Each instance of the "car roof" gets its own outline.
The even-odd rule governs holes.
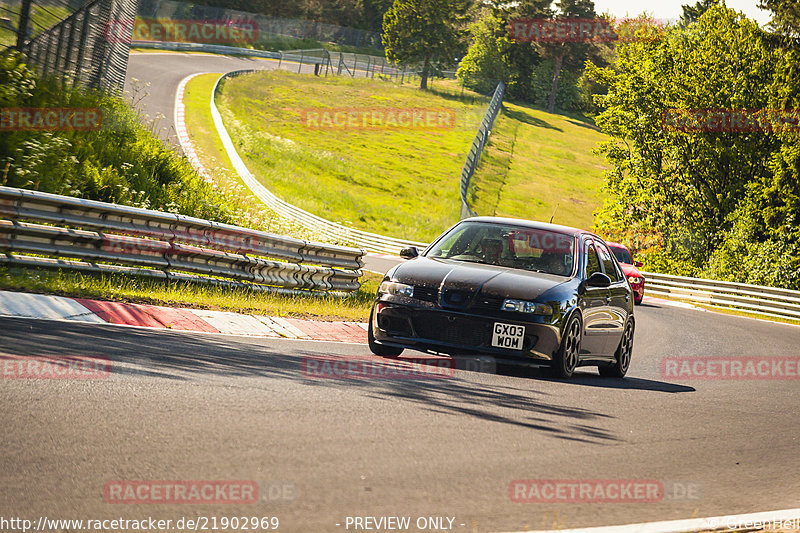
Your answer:
[[[629,254],[630,252],[629,248],[625,245],[623,244],[610,241],[606,241],[607,246],[612,246],[628,250]]]
[[[503,217],[478,216],[462,220],[462,222],[483,222],[503,224],[511,224],[528,228],[542,230],[558,232],[573,235],[587,235],[599,238],[598,236],[588,231],[571,227],[529,220]]]

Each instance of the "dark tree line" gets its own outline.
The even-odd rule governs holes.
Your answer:
[[[261,14],[268,16],[312,20],[376,32],[382,32],[383,17],[392,5],[392,0],[296,0],[292,1],[280,0],[196,0],[192,3]]]

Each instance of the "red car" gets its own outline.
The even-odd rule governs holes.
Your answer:
[[[608,246],[610,250],[614,255],[619,263],[634,293],[634,304],[641,304],[643,298],[645,279],[639,271],[637,267],[642,267],[641,261],[633,261],[630,251],[626,246],[618,243],[607,241]]]

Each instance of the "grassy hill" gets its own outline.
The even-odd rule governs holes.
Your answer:
[[[548,221],[555,211],[553,222],[587,229],[593,227],[593,211],[602,204],[601,189],[604,168],[602,159],[591,151],[606,137],[592,125],[564,116],[556,115],[514,104],[506,103],[502,114],[498,116],[489,142],[473,179],[471,191],[471,204],[477,213],[484,215],[509,216]]]
[[[383,81],[340,77],[318,78],[281,71],[269,71],[228,80],[217,102],[228,129],[248,167],[271,190],[288,201],[315,214],[370,231],[411,239],[430,240],[459,218],[460,202],[458,194],[460,169],[489,99],[438,81],[432,93]],[[471,190],[472,202],[478,214],[494,214],[548,220],[557,203],[559,207],[554,222],[585,227],[592,226],[592,212],[601,204],[602,160],[590,152],[603,135],[580,121],[508,103],[498,121]],[[318,112],[327,108],[397,110],[419,108],[446,110],[454,116],[454,127],[434,129],[392,128],[340,128],[308,127],[308,110]]]

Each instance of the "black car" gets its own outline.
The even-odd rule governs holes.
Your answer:
[[[404,249],[401,255],[409,260],[392,268],[382,282],[372,309],[368,331],[369,347],[374,354],[385,357],[397,357],[405,348],[448,355],[493,355],[500,361],[522,362],[547,368],[557,377],[570,377],[578,366],[597,366],[602,376],[623,377],[629,368],[635,326],[633,294],[618,263],[603,240],[590,232],[551,224],[492,217],[475,217],[460,222],[440,236],[421,254],[414,248]]]

